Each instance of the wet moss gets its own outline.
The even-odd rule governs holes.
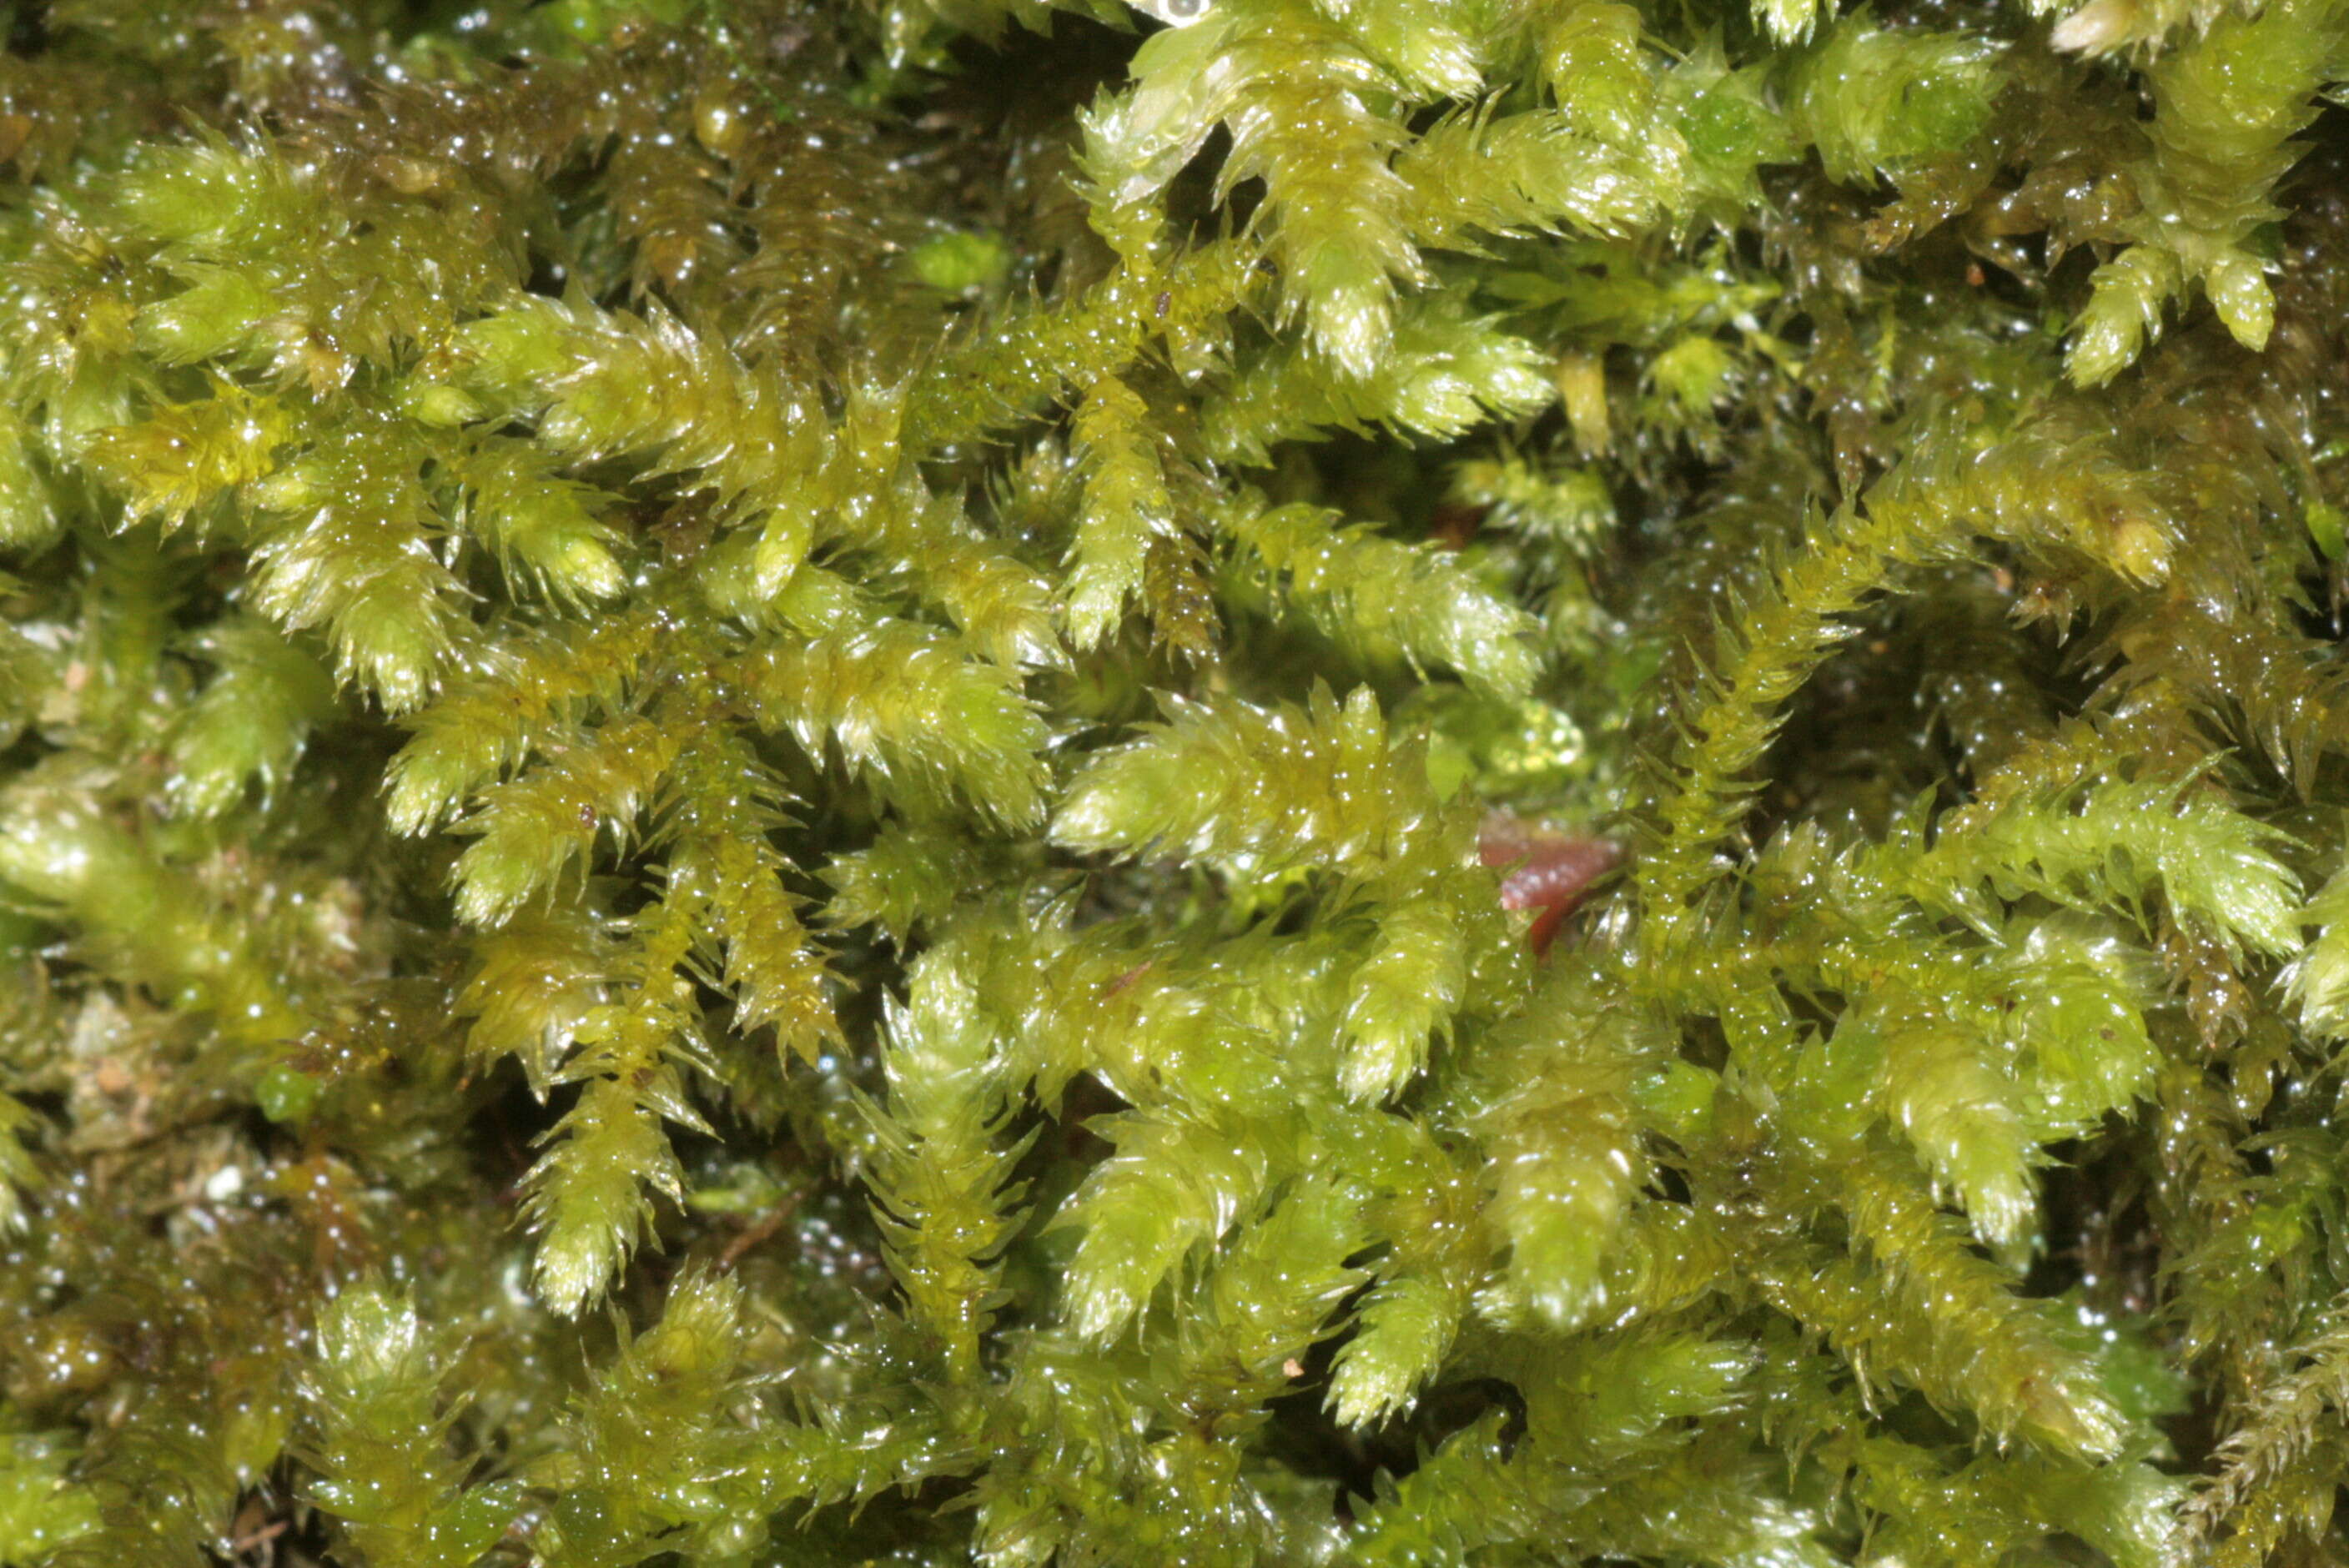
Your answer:
[[[587,0],[477,5],[52,0],[0,16],[0,1563],[615,1568],[640,1563],[1996,1564],[2329,1562],[2349,1433],[2349,1219],[2337,1054],[2349,1031],[2349,696],[2341,664],[2349,263],[2342,3],[1659,6],[1596,0]]]

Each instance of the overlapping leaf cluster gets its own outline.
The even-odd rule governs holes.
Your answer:
[[[2331,1562],[2349,1451],[2349,682],[2340,651],[2349,458],[2349,9],[2335,0],[1820,5],[1812,0],[1212,0],[1169,25],[1119,0],[55,1],[0,7],[0,1563],[442,1568],[687,1563],[1993,1565]]]

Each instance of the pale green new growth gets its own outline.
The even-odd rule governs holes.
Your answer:
[[[1397,661],[1453,671],[1493,695],[1511,699],[1525,696],[1537,673],[1532,645],[1538,626],[1531,618],[1498,599],[1443,555],[1388,540],[1365,530],[1340,528],[1333,513],[1294,505],[1227,519],[1227,531],[1259,561],[1300,614],[1366,661]]]
[[[1494,1075],[1493,1098],[1479,1128],[1487,1155],[1485,1180],[1492,1194],[1482,1221],[1507,1253],[1508,1266],[1490,1307],[1506,1315],[1526,1309],[1556,1329],[1577,1328],[1609,1307],[1609,1290],[1601,1269],[1629,1202],[1645,1177],[1630,1088],[1633,1075],[1657,1050],[1638,1019],[1611,1007],[1590,989],[1562,980],[1539,993],[1548,1025],[1525,1026],[1490,1058],[1485,1069]]]
[[[305,1394],[319,1428],[309,1501],[338,1522],[358,1560],[369,1568],[468,1568],[502,1534],[522,1506],[520,1488],[512,1480],[465,1488],[465,1468],[450,1451],[450,1428],[459,1412],[441,1392],[447,1368],[419,1324],[413,1304],[370,1283],[347,1292],[326,1310],[317,1327],[318,1367]]]
[[[600,1294],[636,1247],[654,1212],[644,1188],[674,1201],[682,1197],[683,1181],[656,1111],[617,1078],[597,1078],[553,1131],[554,1145],[532,1170],[529,1212],[540,1235],[533,1278],[537,1290],[554,1310],[573,1315]],[[582,1030],[615,1026],[593,1015]],[[673,1081],[662,1086],[673,1097],[677,1088]]]
[[[0,1558],[12,1563],[44,1561],[72,1542],[96,1532],[100,1523],[90,1494],[67,1479],[75,1456],[72,1446],[51,1435],[13,1429],[5,1434],[5,1450],[0,1452]]]
[[[1095,646],[1116,626],[1129,603],[1143,593],[1149,552],[1159,541],[1172,538],[1175,528],[1174,506],[1151,436],[1144,426],[1145,405],[1125,384],[1109,377],[1089,390],[1072,423],[1078,453],[1088,466],[1083,505],[1071,549],[1071,567],[1066,616],[1071,639],[1080,649]]]
[[[1360,687],[1342,706],[1326,690],[1315,694],[1309,707],[1268,711],[1237,704],[1176,707],[1169,721],[1092,760],[1074,782],[1050,830],[1055,841],[1074,850],[1165,851],[1247,874],[1397,852],[1401,835],[1419,826],[1435,808],[1414,748],[1393,746],[1371,691]]]
[[[2337,1040],[2349,1033],[2349,876],[2335,872],[2300,914],[2302,924],[2317,928],[2318,934],[2309,941],[2283,974],[2289,995],[2300,1010],[2303,1026],[2320,1037]]]
[[[936,948],[915,969],[908,1002],[889,1011],[888,1099],[866,1108],[875,1143],[867,1177],[875,1193],[875,1215],[892,1270],[906,1293],[909,1315],[938,1343],[948,1377],[964,1381],[977,1377],[979,1342],[999,1297],[999,1254],[1019,1223],[1012,1170],[1024,1148],[1005,1132],[1010,1107],[1004,1064],[968,979],[958,971],[953,948]]]

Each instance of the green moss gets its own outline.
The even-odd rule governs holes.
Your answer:
[[[50,3],[0,19],[0,1563],[164,1568],[201,1557],[373,1568],[689,1563],[1979,1565],[2321,1563],[2349,1553],[2349,687],[2340,650],[2349,344],[2349,9],[2335,0],[1679,7],[1591,0],[1220,0],[1186,10],[1088,0]]]

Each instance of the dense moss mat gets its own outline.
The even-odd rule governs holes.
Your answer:
[[[1889,0],[1837,13],[1792,0],[1218,0],[1165,26],[1174,0],[17,0],[0,19],[0,1563],[70,1565],[1183,1564],[2224,1565],[2341,1562],[2349,1434],[2349,0]]]

